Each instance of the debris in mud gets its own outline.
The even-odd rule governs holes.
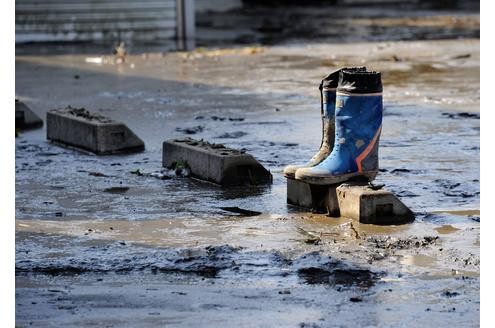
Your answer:
[[[115,61],[117,64],[124,63],[126,59],[127,55],[127,49],[126,51],[124,42],[120,42],[120,43],[114,50]]]
[[[175,173],[178,176],[187,177],[191,174],[191,170],[189,164],[188,165],[187,161],[179,160],[179,161],[172,163],[172,169]]]
[[[245,120],[245,118],[241,117],[224,117],[213,115],[214,116],[210,116],[210,119],[214,121],[225,121],[227,120],[233,122],[241,122]],[[201,115],[195,117],[195,120],[204,120],[205,118],[205,117]]]
[[[100,172],[91,171],[87,173],[89,174],[87,175],[98,177],[111,177]]]
[[[134,174],[138,176],[143,176],[144,174],[139,170],[141,169],[137,169],[129,172],[132,174]]]
[[[79,108],[73,107],[69,105],[65,108],[65,112],[69,114],[74,116],[79,117],[86,119],[90,121],[97,121],[101,123],[107,123],[114,122],[112,119],[96,113],[91,113],[87,110],[84,108]]]
[[[261,212],[243,209],[238,207],[220,207],[222,210],[230,212],[239,214],[242,216],[257,216],[262,214]]]
[[[359,233],[355,228],[352,221],[351,223],[350,221],[349,225],[350,229],[353,233],[353,237],[356,239],[361,239],[361,237]]]
[[[377,251],[378,252],[373,253],[367,257],[367,262],[370,264],[374,263],[373,262],[382,260],[388,257],[388,255]]]
[[[152,172],[147,174],[143,174],[146,176],[153,177],[162,180],[166,180],[173,179],[169,170],[160,170],[162,171]]]
[[[449,297],[447,298],[455,297],[461,295],[457,292],[451,292],[447,290],[448,291],[444,291],[442,294],[442,296]]]
[[[371,236],[365,239],[368,242],[373,243],[375,248],[386,249],[406,249],[424,247],[436,244],[439,239],[439,236],[426,236],[422,238],[415,237],[410,237],[406,239],[397,238],[388,236]]]
[[[172,174],[170,170],[163,170],[149,173],[143,172],[139,169],[135,169],[137,170],[130,171],[130,173],[139,176],[151,177],[156,178],[162,180],[167,180],[172,179]]]
[[[368,182],[368,187],[373,190],[379,190],[384,188],[385,186],[385,184],[375,184],[371,181]]]
[[[456,119],[465,118],[480,119],[480,114],[476,113],[461,112],[459,113],[442,113],[442,115],[447,117],[449,118]]]
[[[125,193],[131,188],[127,187],[108,187],[110,188],[105,188],[104,191],[105,192],[116,194],[120,194]]]
[[[234,139],[242,137],[246,135],[247,135],[247,133],[242,131],[235,131],[237,132],[225,133],[220,135],[215,138],[223,138],[228,139],[226,138]]]
[[[480,217],[478,216],[469,216],[469,220],[470,219],[474,221],[479,223],[480,221]]]
[[[181,132],[185,134],[189,134],[190,135],[202,132],[204,129],[204,127],[199,125],[197,126],[186,128],[179,128],[179,127],[175,129],[177,132]]]
[[[307,231],[300,227],[297,227],[297,232],[305,236],[304,242],[308,244],[312,244],[317,245],[321,243],[321,239],[320,235],[314,232]]]

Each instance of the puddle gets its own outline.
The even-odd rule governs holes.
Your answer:
[[[419,255],[407,255],[401,260],[401,264],[411,266],[417,266],[429,268],[433,268],[434,267],[437,260],[436,258],[430,256],[418,254]]]
[[[431,211],[431,213],[437,213],[441,214],[443,213],[455,215],[464,216],[479,216],[480,214],[480,210],[478,209],[475,209],[471,210],[451,210],[435,211]]]
[[[442,234],[447,234],[456,233],[454,232],[461,230],[458,228],[456,228],[451,225],[444,225],[442,226],[434,229],[439,233]]]

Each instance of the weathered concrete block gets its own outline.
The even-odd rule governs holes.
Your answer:
[[[287,179],[287,201],[289,204],[309,209],[322,213],[327,213],[331,216],[335,217],[339,216],[351,218],[357,220],[362,223],[383,224],[400,224],[410,222],[414,220],[414,213],[406,206],[392,193],[384,189],[375,190],[366,183],[360,182],[356,182],[332,185],[313,185],[300,181],[291,179]]]
[[[304,208],[310,209],[314,212],[323,213],[328,213],[331,217],[336,217],[340,216],[339,207],[336,192],[336,187],[339,185],[329,185],[331,186],[309,184],[298,180],[291,179],[287,179],[287,203]]]
[[[39,117],[26,105],[22,102],[15,98],[15,128],[23,130],[39,128],[43,126],[43,122],[40,117]]]
[[[410,222],[414,221],[414,213],[405,205],[391,192],[383,189],[375,190],[365,185],[347,184],[343,184],[337,188],[337,195],[341,216],[352,218],[358,220],[362,223],[383,224],[398,224]]]
[[[203,141],[188,138],[182,139],[167,140],[163,144],[163,166],[169,168],[176,168],[177,164],[189,166],[191,176],[203,180],[209,181],[223,186],[248,184],[253,185],[268,184],[272,183],[272,174],[266,169],[252,156],[244,152],[238,150],[227,148],[220,144],[213,144]]]
[[[47,112],[47,139],[63,146],[73,147],[100,155],[108,154],[127,153],[143,151],[145,147],[143,141],[137,136],[124,124],[98,114],[93,114],[82,108],[74,108],[68,107],[65,109],[54,109]]]

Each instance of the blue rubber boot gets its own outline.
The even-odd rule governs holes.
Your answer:
[[[340,76],[336,94],[335,125],[335,138],[333,150],[329,156],[316,166],[298,169],[294,178],[309,183],[323,185],[339,183],[350,180],[365,180],[372,181],[378,173],[378,147],[382,124],[382,91],[381,74],[377,72],[369,72],[342,70]]]
[[[335,129],[335,108],[336,90],[338,83],[341,70],[360,71],[366,71],[366,67],[355,67],[353,68],[344,68],[333,72],[326,76],[321,82],[319,86],[321,98],[322,135],[321,143],[318,152],[306,163],[302,165],[290,165],[284,168],[283,173],[286,178],[295,179],[295,171],[301,168],[312,167],[322,162],[332,151],[334,145]]]

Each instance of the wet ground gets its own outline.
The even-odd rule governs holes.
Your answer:
[[[46,110],[68,106],[83,107],[125,123],[146,142],[146,151],[134,155],[94,156],[59,147],[46,141],[46,128],[22,132],[16,140],[16,326],[81,326],[130,327],[142,326],[205,327],[348,327],[361,326],[398,327],[435,326],[470,327],[479,325],[480,216],[479,175],[479,39],[455,40],[363,42],[350,44],[294,42],[279,45],[201,49],[191,52],[131,52],[124,63],[116,64],[113,57],[95,54],[29,55],[22,48],[16,57],[16,95],[44,119]],[[320,131],[318,81],[331,70],[347,65],[364,65],[383,72],[384,92],[384,117],[380,151],[380,173],[376,180],[398,195],[417,215],[414,224],[384,227],[360,224],[351,220],[310,213],[287,205],[283,166],[310,159],[319,144]],[[273,186],[225,188],[179,176],[161,168],[161,142],[167,138],[194,137],[248,151],[273,173]],[[250,216],[227,212],[221,207],[236,207],[262,213]]]

